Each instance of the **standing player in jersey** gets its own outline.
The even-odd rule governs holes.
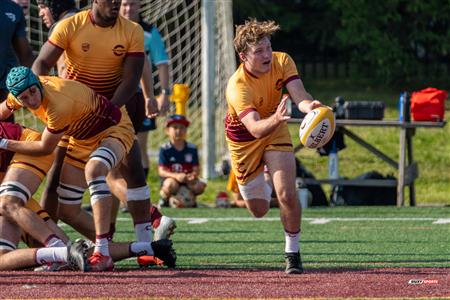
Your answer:
[[[108,241],[112,198],[106,180],[107,173],[119,164],[131,148],[134,138],[131,122],[124,107],[119,108],[108,100],[80,82],[47,76],[37,77],[28,67],[18,67],[12,69],[7,78],[7,86],[10,92],[7,100],[0,107],[0,118],[4,119],[21,107],[26,107],[47,126],[40,141],[20,141],[4,139],[0,141],[0,148],[28,155],[48,155],[52,152],[63,135],[70,136],[66,157],[63,164],[58,194],[61,203],[68,204],[60,207],[61,219],[72,226],[78,231],[91,239],[95,236],[95,249],[89,260],[89,269],[97,271],[112,270],[113,264],[109,251]],[[94,225],[91,218],[79,213],[81,209],[73,210],[76,206],[80,207],[86,187],[89,187],[90,197],[93,209]],[[171,241],[164,239],[160,243],[165,246],[168,260],[171,252]]]
[[[264,179],[264,163],[268,167],[279,202],[280,210],[280,218],[284,228],[285,243],[286,274],[298,274],[303,272],[299,249],[301,210],[297,197],[295,183],[295,163],[292,143],[286,122],[286,98],[281,99],[282,89],[284,86],[300,110],[306,113],[322,104],[307,93],[299,76],[294,61],[285,53],[272,51],[270,36],[280,28],[273,21],[261,22],[250,20],[236,28],[234,45],[242,64],[229,80],[226,92],[228,111],[225,122],[227,139],[231,157],[233,171],[235,172],[240,192],[249,211],[256,217],[263,217],[270,208],[271,189]]]
[[[124,17],[141,25],[144,30],[144,46],[145,52],[152,64],[156,66],[158,71],[158,76],[160,87],[160,95],[158,99],[159,116],[166,114],[169,108],[169,97],[170,93],[169,84],[169,58],[161,35],[156,26],[143,21],[140,16],[139,12],[140,8],[140,1],[136,0],[123,0],[121,4],[120,14]],[[148,132],[156,129],[156,118],[146,118],[141,126],[138,130],[138,136],[143,164],[147,176],[148,173],[149,163],[147,151]],[[152,78],[151,64],[147,71],[144,66],[142,80],[151,80]],[[146,94],[145,88],[143,90],[146,101],[151,100]]]
[[[43,46],[33,66],[33,70],[38,74],[47,74],[60,56],[64,53],[67,70],[66,77],[84,83],[119,107],[126,104],[128,111],[140,112],[135,106],[139,104],[130,99],[137,89],[144,62],[144,35],[141,26],[119,16],[120,1],[96,0],[93,4],[91,10],[84,11],[61,21],[55,27],[49,39]],[[127,182],[128,187],[127,194],[128,206],[135,225],[135,232],[138,241],[152,241],[152,229],[150,213],[150,195],[142,165],[137,140],[133,140],[132,148],[119,167],[121,173]],[[142,119],[131,117],[135,128],[142,123]],[[152,115],[157,113],[157,107],[149,107],[145,109]],[[167,231],[159,236],[166,237],[172,233]],[[111,223],[111,233],[115,230]],[[109,182],[110,187],[115,185]]]

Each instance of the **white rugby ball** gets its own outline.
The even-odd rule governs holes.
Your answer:
[[[311,111],[306,115],[301,124],[299,132],[300,140],[303,145],[308,148],[319,148],[325,145],[332,137],[334,133],[335,129],[335,119],[333,111],[330,107],[322,106]]]

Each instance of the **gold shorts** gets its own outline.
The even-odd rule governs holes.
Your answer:
[[[42,180],[45,176],[52,165],[54,158],[54,154],[43,156],[34,156],[15,153],[11,161],[9,168],[19,168],[28,170],[32,172],[38,176]],[[41,133],[25,127],[20,138],[20,141],[37,141],[41,139]]]
[[[230,153],[232,169],[236,176],[236,179],[239,184],[244,185],[249,181],[257,177],[257,175],[264,171],[264,154],[266,151],[270,151],[293,152],[293,147],[291,137],[288,129],[287,124],[281,124],[274,132],[263,138],[245,142],[236,142],[227,138],[227,141]]]
[[[239,188],[237,183],[236,176],[232,168],[230,171],[230,173],[228,178],[227,189],[227,190],[231,192],[237,193],[239,192]]]
[[[48,215],[47,211],[44,210],[34,198],[30,198],[27,202],[25,206],[26,207],[30,209],[34,212],[42,219],[46,222],[51,219],[49,215]],[[23,231],[22,230],[21,237],[22,241],[30,248],[39,248],[44,247],[44,246],[27,233]]]
[[[42,219],[45,221],[47,221],[50,217],[46,210],[44,210],[36,200],[32,197],[27,202],[25,206],[34,212]]]
[[[90,138],[82,140],[78,140],[70,137],[64,162],[83,170],[89,158],[90,154],[99,147],[100,143],[106,139],[111,138],[117,140],[123,147],[125,153],[129,152],[133,144],[135,137],[133,126],[124,106],[121,109],[122,116],[119,124],[110,127],[96,135]]]

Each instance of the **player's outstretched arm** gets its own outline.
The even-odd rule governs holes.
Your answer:
[[[305,90],[303,83],[300,78],[289,82],[286,86],[287,89],[291,98],[298,107],[301,112],[307,113],[315,108],[319,107],[322,105],[319,100],[314,100],[312,96]]]
[[[260,138],[264,137],[268,135],[281,123],[291,118],[286,115],[286,105],[287,97],[283,97],[280,102],[275,113],[269,117],[265,119],[261,119],[259,113],[255,111],[250,112],[241,119],[242,122],[250,133],[256,138]]]
[[[32,71],[37,75],[49,75],[50,71],[56,64],[60,56],[63,54],[64,50],[52,44],[47,41],[42,47],[38,56],[34,62],[32,66]]]
[[[27,155],[38,156],[48,155],[53,152],[64,133],[65,132],[54,134],[45,129],[42,134],[41,140],[33,141],[25,141],[7,140],[7,145],[4,149],[15,152],[20,153]]]
[[[128,102],[130,98],[136,91],[141,77],[144,64],[144,54],[137,56],[127,56],[124,61],[123,66],[122,80],[120,84],[117,88],[113,96],[110,100],[111,102],[120,107],[124,105]]]

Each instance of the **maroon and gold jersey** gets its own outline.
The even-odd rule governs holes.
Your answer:
[[[80,81],[99,93],[110,99],[113,95],[122,78],[122,68],[124,59],[128,56],[144,56],[144,33],[142,27],[138,24],[119,16],[115,24],[111,27],[102,27],[95,24],[94,19],[90,10],[81,12],[61,21],[57,24],[49,38],[49,42],[57,47],[65,50],[65,62],[67,70],[66,78]]]
[[[39,76],[42,87],[43,94],[42,105],[37,109],[28,109],[35,115],[47,126],[48,131],[56,134],[64,132],[67,135],[80,140],[87,139],[94,136],[108,128],[119,123],[121,116],[121,110],[104,97],[96,93],[91,89],[85,85],[77,81],[71,80],[67,80],[52,76]],[[7,100],[8,108],[15,110],[22,107],[10,93]]]
[[[6,150],[0,150],[0,172],[2,173],[6,172],[7,168],[19,168],[28,170],[32,172],[42,180],[52,165],[54,159],[54,155],[53,153],[43,156],[33,156],[16,153]],[[40,133],[32,129],[23,127],[16,123],[0,122],[0,137],[20,141],[38,141],[41,137]]]
[[[270,71],[258,77],[246,70],[242,63],[229,80],[226,91],[226,97],[228,105],[228,111],[225,120],[225,124],[226,136],[232,161],[232,166],[235,173],[238,183],[243,185],[250,180],[256,177],[263,169],[264,164],[263,159],[264,152],[269,150],[280,151],[293,151],[291,138],[286,123],[282,123],[272,132],[268,136],[258,139],[251,135],[241,120],[244,117],[250,112],[255,111],[259,113],[262,120],[274,114],[281,100],[282,92],[283,87],[289,82],[293,80],[299,79],[297,69],[295,64],[288,54],[280,52],[273,52],[273,57]]]

